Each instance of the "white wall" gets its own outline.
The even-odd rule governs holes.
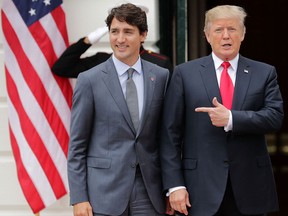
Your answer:
[[[79,0],[64,0],[64,9],[65,9],[67,18],[68,34],[71,42],[75,42],[81,37],[86,35],[98,27],[106,26],[105,21],[109,9],[120,4],[129,2],[133,3],[137,5],[141,5],[146,6],[149,10],[147,15],[148,23],[148,35],[145,42],[145,47],[154,51],[158,51],[158,47],[155,47],[155,42],[159,39],[158,24],[159,26],[158,17],[158,0],[132,0],[128,1],[122,0],[107,0],[103,1],[91,0],[81,0],[81,4]],[[96,46],[92,47],[93,51],[103,51],[112,52],[109,45],[109,40],[108,35],[105,35]]]
[[[0,37],[0,216],[32,216],[34,215],[30,209],[24,197],[18,182],[15,164],[9,138],[8,123],[7,97],[3,58],[2,28],[1,26]],[[133,0],[129,1],[117,0],[107,0],[103,1],[97,0],[63,0],[63,6],[66,13],[67,25],[68,32],[70,43],[77,41],[79,38],[84,36],[98,27],[106,25],[104,21],[108,13],[108,9],[116,5],[129,2],[143,5],[149,8],[148,16],[148,26],[149,30],[145,45],[146,48],[158,51],[158,50],[154,45],[159,37],[158,26],[158,0]],[[69,205],[68,195],[44,210],[40,212],[40,216],[72,216],[72,209]],[[98,44],[89,49],[88,55],[98,50],[110,52],[111,51],[107,34]],[[2,5],[2,0],[0,0],[0,5]]]

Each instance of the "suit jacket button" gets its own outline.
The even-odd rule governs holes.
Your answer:
[[[223,162],[225,167],[228,167],[229,165],[229,161],[228,160],[224,160]]]

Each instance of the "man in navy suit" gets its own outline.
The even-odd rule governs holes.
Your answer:
[[[187,62],[176,66],[166,95],[164,106],[162,138],[160,150],[163,183],[173,209],[185,215],[200,216],[261,216],[269,212],[278,210],[278,201],[270,158],[266,147],[265,134],[279,130],[283,119],[283,103],[277,80],[276,70],[273,66],[246,58],[239,54],[240,47],[245,35],[245,22],[246,13],[243,8],[237,6],[223,5],[207,10],[204,30],[206,38],[212,49],[211,55]],[[226,90],[222,91],[224,85],[221,76],[227,73],[224,67],[228,69],[227,82],[230,82],[231,91]],[[230,104],[225,101],[227,92],[232,96]]]
[[[112,9],[106,20],[109,31],[110,44],[113,51],[112,56],[106,61],[82,73],[78,77],[73,97],[73,101],[71,125],[71,134],[68,155],[68,176],[70,192],[70,200],[73,207],[75,216],[138,216],[143,215],[156,216],[165,215],[165,195],[162,190],[162,186],[158,145],[159,147],[159,127],[164,96],[169,78],[169,73],[168,69],[163,68],[142,59],[139,53],[141,45],[146,38],[148,29],[146,15],[144,11],[132,4],[128,3]],[[132,109],[129,105],[130,96],[135,96],[136,93],[138,97],[134,101]],[[132,78],[129,71],[134,71]]]

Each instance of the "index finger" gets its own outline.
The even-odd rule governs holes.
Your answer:
[[[197,112],[205,112],[210,113],[208,112],[212,111],[213,108],[209,107],[199,107],[194,110]]]

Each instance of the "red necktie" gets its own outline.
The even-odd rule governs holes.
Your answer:
[[[223,69],[220,80],[220,91],[222,99],[222,102],[225,107],[230,110],[232,107],[232,103],[234,91],[234,87],[231,79],[228,73],[228,69],[230,65],[230,63],[228,62],[224,62],[220,65],[224,68]]]

